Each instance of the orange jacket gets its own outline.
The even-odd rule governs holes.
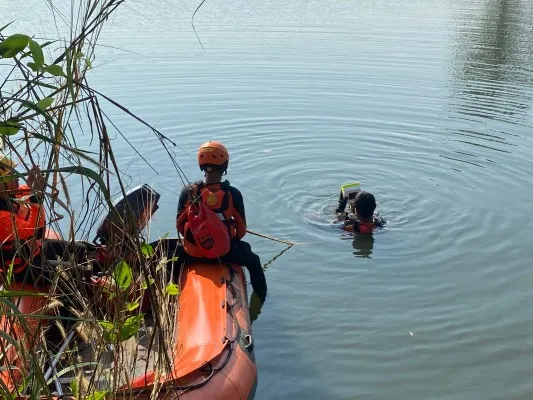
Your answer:
[[[190,204],[190,198],[194,185],[198,186],[198,195],[207,206],[219,215],[229,229],[230,237],[236,239],[241,239],[245,236],[247,227],[244,204],[241,192],[226,181],[222,183],[212,184],[206,186],[203,182],[199,181],[190,186],[183,188],[180,195],[179,200],[176,222],[176,227],[179,233],[184,236],[184,248],[189,255],[197,257],[201,256],[195,245],[194,240],[187,228],[187,211]]]
[[[345,231],[363,234],[369,234],[373,232],[377,228],[383,227],[384,223],[385,223],[384,219],[377,215],[373,215],[373,222],[362,222],[356,219],[346,219],[342,228]]]
[[[13,261],[13,272],[19,272],[23,270],[31,259],[40,253],[46,225],[46,217],[42,207],[34,196],[29,196],[29,187],[20,185],[21,194],[10,200],[0,200],[0,272],[6,269]]]

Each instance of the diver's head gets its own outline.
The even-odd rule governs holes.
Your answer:
[[[374,212],[376,208],[376,204],[375,197],[369,192],[362,191],[357,194],[354,204],[355,210],[359,219],[362,220],[372,220]]]

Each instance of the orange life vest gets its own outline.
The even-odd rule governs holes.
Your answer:
[[[358,223],[354,225],[354,231],[357,233],[366,234],[371,234],[376,226],[377,225],[373,222],[358,222]]]
[[[216,258],[224,255],[230,250],[230,240],[235,237],[235,228],[233,218],[233,200],[230,191],[219,185],[207,186],[202,183],[194,186],[192,193],[192,203],[190,199],[185,212],[187,213],[187,220],[185,224],[184,250],[193,257],[208,258]]]
[[[42,246],[41,240],[44,236],[45,226],[45,216],[44,211],[39,204],[27,202],[20,203],[10,200],[0,200],[0,272],[6,271],[13,262],[13,272],[17,273],[22,271],[34,257],[40,253]]]
[[[362,234],[371,234],[375,229],[383,226],[383,222],[382,217],[374,216],[372,222],[362,222],[358,220],[347,219],[344,223],[343,229],[346,231],[351,232]]]

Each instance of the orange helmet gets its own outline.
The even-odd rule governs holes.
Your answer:
[[[198,162],[199,166],[202,171],[207,167],[213,167],[221,169],[224,171],[227,169],[229,162],[229,154],[226,148],[222,143],[215,141],[208,141],[200,146],[198,153]]]

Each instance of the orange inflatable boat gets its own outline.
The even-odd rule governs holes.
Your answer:
[[[48,298],[41,296],[22,296],[9,298],[10,304],[0,303],[0,388],[9,393],[15,391],[17,386],[21,384],[23,379],[26,375],[26,370],[30,360],[26,359],[26,353],[23,349],[29,349],[34,348],[42,329],[49,322],[40,318],[36,318],[26,317],[45,307],[48,302]],[[37,295],[38,290],[31,285],[18,283],[12,283],[11,287],[11,291],[18,291],[35,292]],[[22,313],[25,317],[17,315]]]
[[[50,322],[44,318],[32,318],[30,314],[36,314],[48,304],[48,298],[44,295],[49,292],[49,286],[39,288],[27,283],[12,282],[10,288],[11,292],[34,294],[25,296],[11,297],[5,302],[0,303],[0,388],[7,392],[13,392],[21,384],[30,361],[25,358],[28,354],[24,350],[34,348],[44,327]],[[45,237],[57,240],[58,235],[50,230],[46,230]],[[0,291],[5,290],[0,284]]]
[[[182,274],[175,324],[173,360],[173,370],[168,374],[159,378],[160,390],[159,398],[191,400],[202,399],[223,400],[252,399],[255,394],[257,379],[245,280],[245,276],[241,267],[236,265],[199,264],[186,267]],[[156,372],[148,371],[125,386],[121,398],[149,399],[156,379]]]
[[[239,400],[254,399],[257,382],[257,376],[245,276],[242,266],[227,264],[197,264],[184,267],[179,278],[180,295],[173,297],[174,307],[172,339],[166,346],[170,367],[163,376],[150,369],[150,360],[134,359],[129,380],[121,380],[121,389],[109,396],[116,399],[180,399]],[[23,349],[33,349],[38,339],[49,322],[42,311],[48,301],[48,297],[28,295],[22,292],[19,297],[10,297],[8,302],[0,302],[0,393],[11,393],[14,399],[30,399],[30,394],[16,392],[22,386],[26,377],[31,374],[30,365],[38,365],[38,360],[30,361]],[[42,371],[45,380],[52,382],[50,390],[54,395],[39,397],[43,399],[73,399],[68,382],[52,378],[53,361],[46,371]],[[10,290],[22,290],[26,292],[48,292],[46,287],[37,288],[27,284],[12,284]],[[59,352],[64,351],[75,333],[72,329]],[[54,232],[48,232],[47,237],[54,237]]]
[[[193,400],[198,399],[252,399],[255,394],[257,377],[250,323],[244,273],[241,267],[236,265],[224,265],[203,264],[186,267],[182,274],[181,283],[181,292],[177,300],[178,311],[175,315],[175,323],[172,360],[173,370],[166,375],[159,378],[159,394],[157,398]],[[123,399],[150,399],[156,378],[155,371],[148,371],[124,386],[122,391],[116,393],[114,398]],[[22,324],[2,315],[1,320],[1,330],[11,336],[23,339],[23,346],[33,346],[32,340],[42,329],[42,320],[25,319],[33,333],[28,334]],[[18,357],[14,346],[4,343],[8,350],[7,359],[16,373],[3,372],[0,376],[4,384],[12,393],[20,382],[26,361]],[[25,296],[11,301],[18,301],[18,309],[25,314],[30,314],[42,308],[47,303],[45,298]],[[21,285],[12,287],[13,290],[30,290]],[[21,396],[17,399],[25,399],[30,397]],[[70,398],[64,395],[63,399]]]

